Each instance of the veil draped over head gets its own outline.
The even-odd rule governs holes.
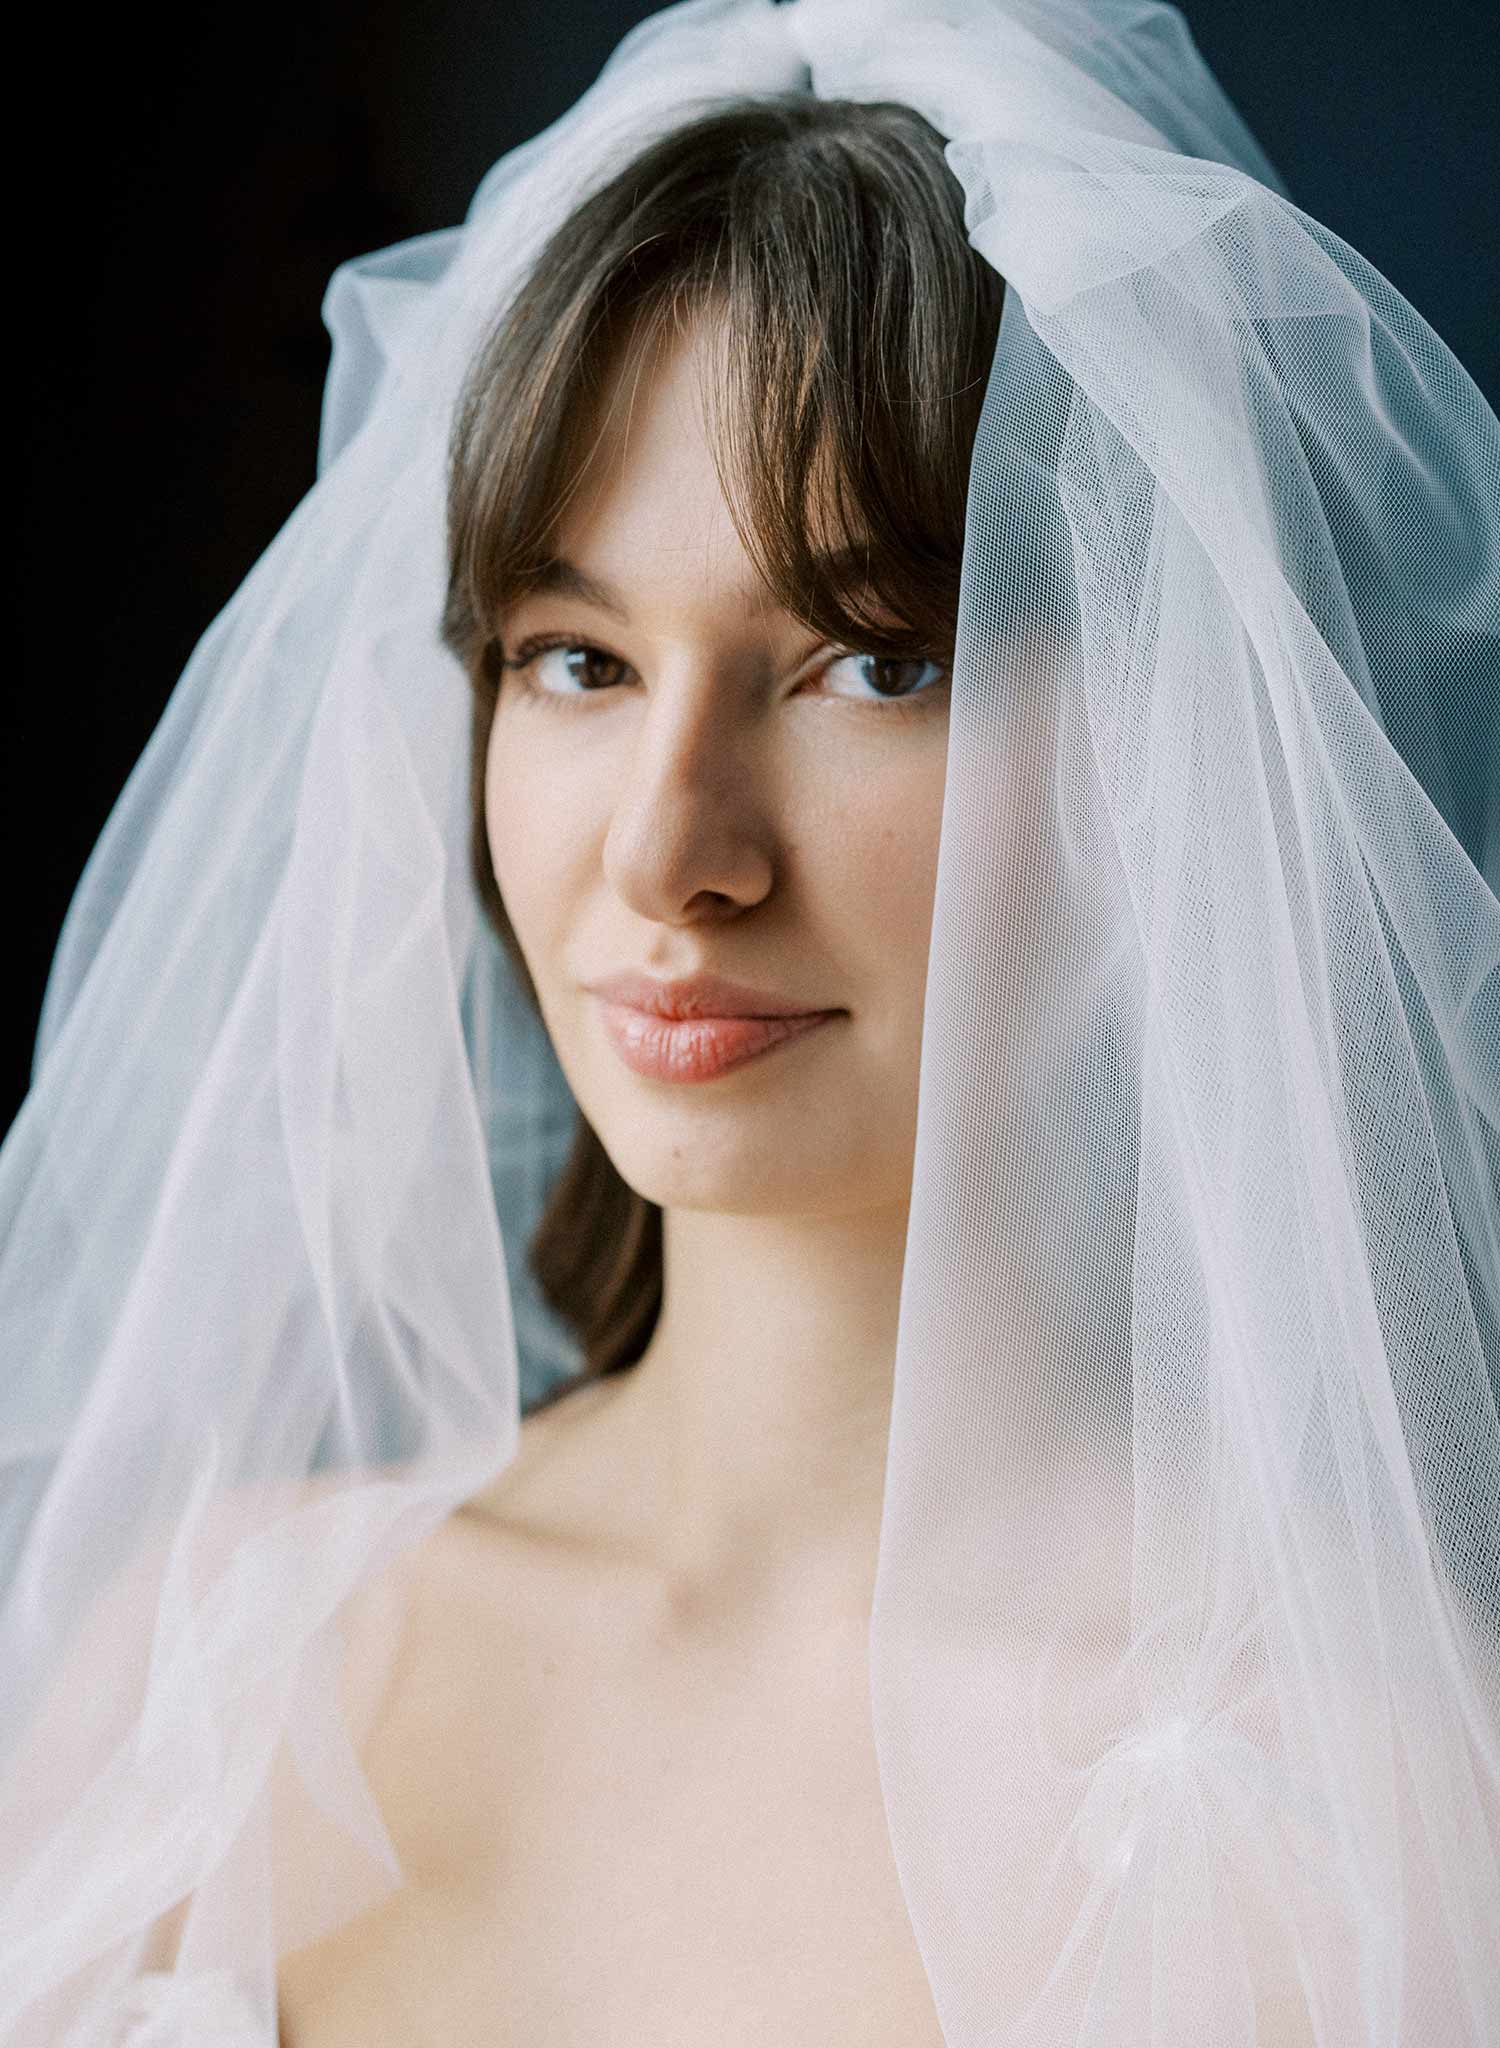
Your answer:
[[[876,1743],[894,1864],[950,2048],[1480,2048],[1500,2027],[1500,689],[1500,430],[1463,367],[1386,279],[1290,200],[1168,6],[1113,0],[686,0],[632,31],[576,106],[488,172],[462,225],[342,266],[325,301],[333,342],[317,482],[197,648],[82,877],[56,951],[27,1099],[0,1155],[0,1687],[0,2036],[32,2044],[275,2044],[277,1959],[385,1898],[405,1875],[357,1755],[367,1697],[342,1668],[352,1601],[513,1457],[522,1411],[578,1362],[524,1255],[574,1127],[571,1094],[469,878],[469,691],[441,638],[447,440],[464,371],[551,232],[633,153],[723,97],[789,92],[913,106],[943,135],[970,240],[1007,288],[972,465],[870,1662]],[[181,1906],[171,1957],[147,1935]]]

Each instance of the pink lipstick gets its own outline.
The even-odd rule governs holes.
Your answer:
[[[832,1011],[781,1018],[705,1018],[677,1021],[665,1020],[622,1005],[605,1005],[604,1021],[619,1054],[633,1071],[653,1078],[680,1081],[709,1080],[791,1039],[802,1037],[840,1013]]]
[[[612,1041],[625,1064],[645,1077],[676,1081],[707,1081],[812,1031],[844,1012],[837,1009],[813,1009],[778,995],[706,974],[675,982],[659,982],[650,977],[625,972],[588,985],[604,999],[603,1018]]]

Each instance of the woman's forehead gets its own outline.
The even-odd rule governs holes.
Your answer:
[[[735,521],[710,433],[704,394],[705,380],[715,374],[716,355],[700,328],[680,333],[670,328],[652,344],[635,346],[617,358],[595,416],[582,438],[582,455],[554,527],[547,556],[527,583],[525,596],[570,598],[626,623],[638,606],[706,589],[747,609],[768,609],[776,600],[751,560]]]
[[[579,454],[575,484],[560,532],[596,518],[599,501],[624,495],[659,499],[665,508],[687,491],[695,501],[723,500],[717,483],[710,424],[713,387],[723,376],[723,357],[707,319],[684,325],[654,323],[632,334],[617,350],[604,377],[601,395],[577,434]]]

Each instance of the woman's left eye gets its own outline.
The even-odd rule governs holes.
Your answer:
[[[846,665],[859,672],[874,693],[865,700],[899,703],[931,692],[948,679],[948,669],[941,663],[931,658],[899,658],[846,650],[835,655],[822,673],[829,674]]]

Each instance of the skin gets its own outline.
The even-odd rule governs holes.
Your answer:
[[[486,819],[496,876],[571,1089],[624,1179],[664,1209],[664,1308],[643,1359],[593,1404],[635,1512],[616,1538],[631,1545],[683,1615],[731,1610],[780,1630],[814,1614],[863,1628],[871,1597],[916,1122],[919,1049],[947,752],[949,680],[935,662],[879,665],[829,646],[776,604],[743,548],[716,472],[702,405],[714,367],[712,329],[700,319],[621,359],[589,462],[554,536],[554,551],[614,589],[623,617],[574,596],[527,595],[502,624],[507,657],[535,634],[572,636],[598,654],[554,650],[504,678],[487,760]],[[706,968],[844,1015],[812,1035],[703,1085],[640,1078],[619,1059],[584,981],[627,967],[671,978]]]

